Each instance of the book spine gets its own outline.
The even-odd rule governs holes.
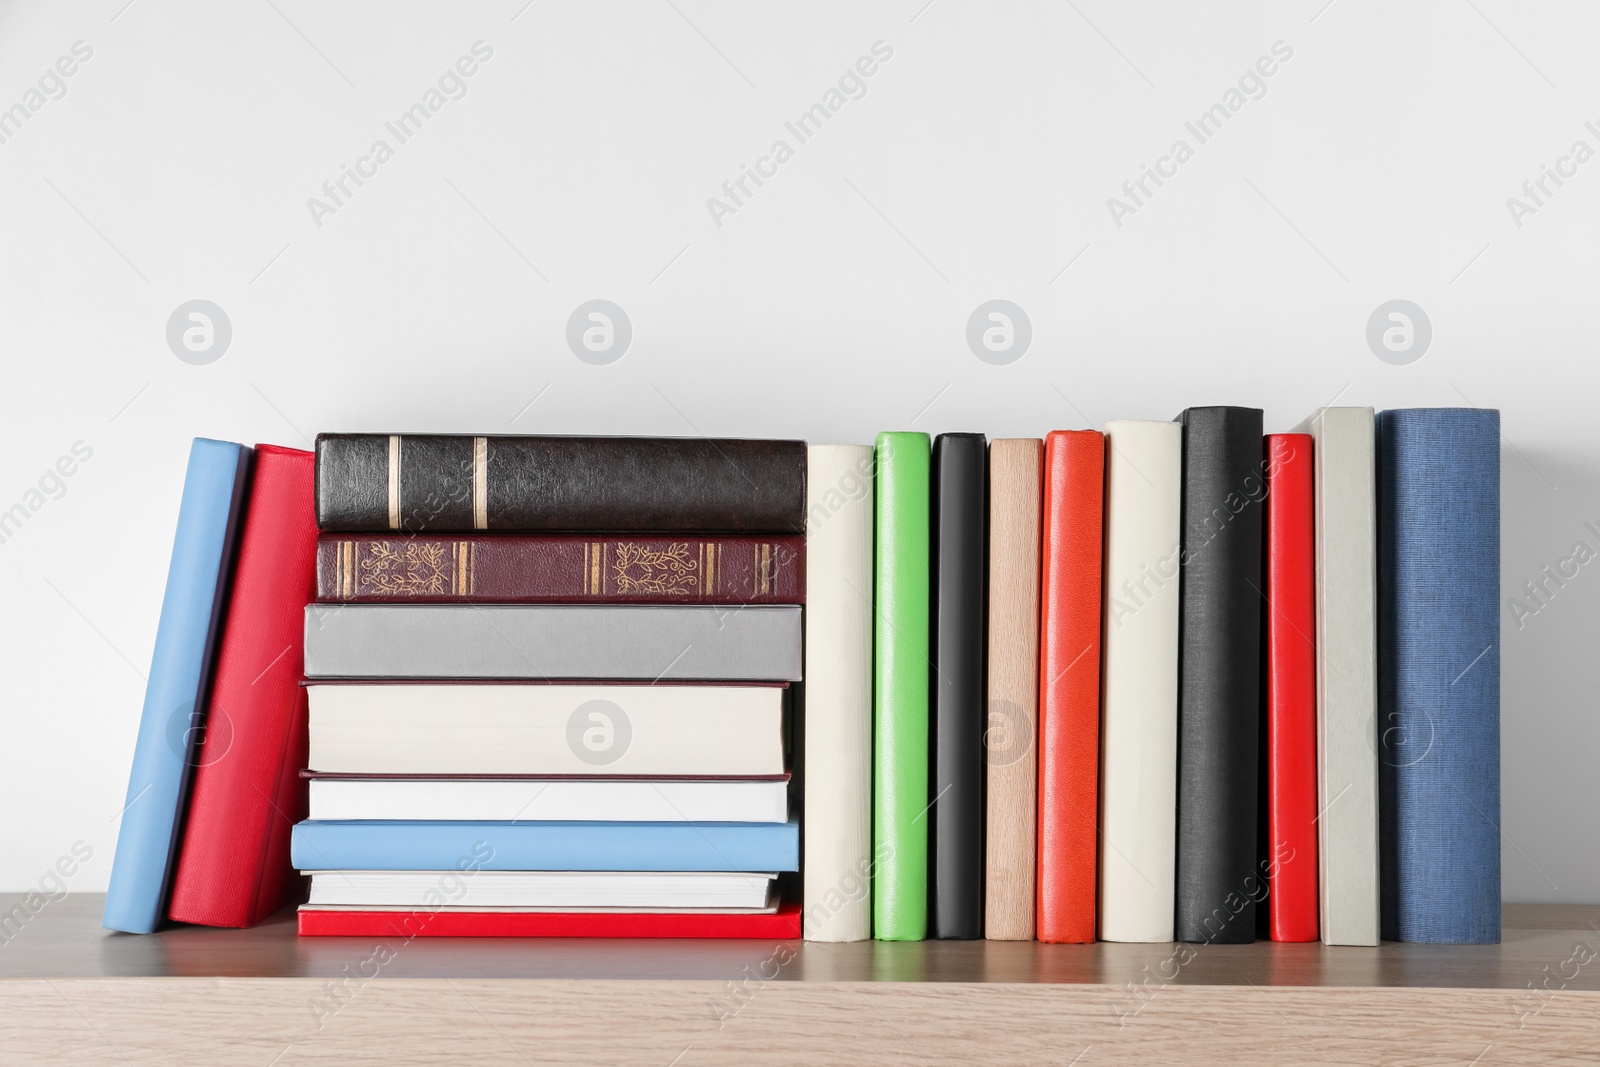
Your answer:
[[[320,434],[317,440],[317,522],[322,530],[419,534],[469,531],[528,532],[612,531],[804,533],[806,449],[801,441],[670,438]]]
[[[250,450],[234,444],[197,438],[191,447],[152,660],[102,921],[107,930],[149,934],[164,917],[183,813],[215,657],[215,647],[249,476]]]
[[[800,677],[802,651],[801,609],[793,606],[625,605],[433,605],[311,605],[305,611],[305,670],[309,678],[564,679],[610,680],[797,681]]]
[[[1039,674],[1040,728],[1039,767],[1038,935],[1041,941],[1079,943],[1095,941],[1096,858],[1098,851],[1102,554],[1106,443],[1098,431],[1055,431],[1045,441],[1043,560]]]
[[[1372,408],[1324,408],[1306,423],[1314,438],[1318,709],[1317,713],[1319,907],[1322,939],[1327,944],[1377,946],[1380,933],[1378,817],[1376,530],[1374,415]]]
[[[1305,942],[1318,940],[1318,911],[1315,611],[1314,607],[1313,444],[1309,434],[1269,434],[1266,439],[1266,468],[1265,699],[1267,830],[1263,851],[1268,862],[1269,937],[1274,941]]]
[[[248,927],[285,904],[289,888],[289,833],[292,823],[306,815],[306,785],[297,777],[307,758],[305,693],[299,684],[302,673],[302,612],[312,597],[316,535],[313,500],[313,456],[308,452],[259,445],[204,729],[195,761],[194,778],[168,913],[172,920],[213,926]]]
[[[1183,554],[1180,572],[1180,677],[1176,936],[1181,942],[1250,943],[1256,936],[1256,903],[1266,895],[1265,875],[1257,856],[1259,771],[1261,602],[1263,509],[1262,413],[1258,408],[1212,407],[1184,411]]]
[[[983,938],[985,717],[984,686],[986,443],[983,434],[948,433],[935,438],[932,454],[932,614],[934,656],[932,761],[931,872],[930,928],[933,936],[944,939]]]
[[[1377,441],[1381,907],[1385,939],[1440,943],[1496,943],[1501,935],[1499,578],[1500,574],[1500,412],[1475,409],[1412,409],[1383,411],[1376,417]]]
[[[1120,942],[1167,942],[1173,940],[1175,905],[1176,800],[1178,717],[1179,600],[1181,544],[1182,431],[1178,424],[1143,421],[1115,421],[1106,423],[1103,651],[1104,672],[1101,783],[1100,938]]]
[[[927,932],[929,761],[929,724],[930,438],[923,433],[889,432],[877,436],[874,652],[874,855],[878,859],[873,888],[873,935],[880,940],[923,940]]]
[[[671,603],[804,604],[806,554],[804,537],[796,536],[717,538],[625,538],[560,535],[507,535],[459,537],[323,534],[316,546],[316,597],[321,602],[390,603]]]
[[[815,445],[809,448],[806,556],[803,766],[806,822],[804,876],[805,938],[818,941],[859,941],[871,937],[873,682],[872,670],[873,490],[873,449],[867,446]]]
[[[374,911],[302,908],[297,917],[298,936],[364,937],[408,942],[415,937],[569,937],[592,938],[705,938],[787,940],[800,937],[801,919],[798,907],[789,904],[770,914],[666,913],[637,913],[615,912],[567,913],[505,910],[488,912],[448,910],[437,908]]]
[[[1031,940],[1034,936],[1036,853],[1038,647],[1040,624],[1040,529],[1042,442],[1037,439],[1002,439],[991,442],[989,453],[989,547],[987,660],[986,665],[987,717],[984,740],[986,760],[986,866],[984,935],[991,940]]]

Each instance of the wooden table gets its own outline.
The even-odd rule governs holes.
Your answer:
[[[1249,1064],[1600,1064],[1600,906],[1513,905],[1505,910],[1505,942],[1497,946],[1384,945],[1373,949],[1263,943],[1249,946],[1097,945],[979,942],[821,944],[800,942],[297,938],[290,912],[248,932],[182,927],[145,937],[106,933],[98,924],[103,897],[75,893],[0,931],[0,1063],[215,1064],[606,1063],[656,1065],[834,1063]],[[0,919],[23,899],[0,896]]]

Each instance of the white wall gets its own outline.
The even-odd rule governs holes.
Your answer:
[[[1600,161],[1586,164],[1518,227],[1506,200],[1581,139],[1600,150],[1598,11],[1588,4],[1437,3],[983,4],[961,0],[769,5],[690,1],[438,5],[35,1],[0,6],[0,108],[16,103],[79,40],[94,53],[0,148],[0,359],[4,359],[0,510],[19,500],[79,440],[94,454],[1,550],[0,889],[23,889],[80,839],[95,851],[73,888],[105,886],[190,437],[305,444],[319,430],[781,435],[864,442],[886,427],[1029,435],[1121,417],[1170,417],[1189,404],[1258,404],[1281,430],[1325,402],[1500,406],[1504,412],[1504,574],[1507,595],[1581,541],[1600,548],[1600,468],[1592,410]],[[1600,851],[1595,844],[1600,567],[1587,567],[1519,631],[1507,607],[1504,649],[1504,883],[1509,900],[1600,901]],[[563,340],[569,313],[594,297],[624,307],[635,335],[623,359],[606,367],[580,362]],[[1032,320],[1032,348],[1008,367],[981,363],[964,341],[968,315],[993,297],[1015,301]],[[1405,367],[1380,362],[1364,341],[1368,315],[1395,297],[1423,306],[1435,333],[1425,357]],[[173,309],[196,297],[220,304],[233,326],[231,347],[209,366],[180,362],[164,338]],[[481,40],[493,54],[405,145],[384,129]],[[1281,40],[1293,54],[1205,145],[1184,129]],[[880,41],[893,53],[807,144],[784,129]],[[1196,154],[1118,227],[1106,200],[1183,137]],[[782,137],[795,155],[718,226],[706,201]],[[396,151],[336,212],[314,220],[306,202],[381,137]]]

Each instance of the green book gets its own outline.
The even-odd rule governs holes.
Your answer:
[[[886,432],[876,441],[874,755],[874,935],[881,940],[923,940],[926,935],[928,900],[930,661],[930,437],[922,432]]]

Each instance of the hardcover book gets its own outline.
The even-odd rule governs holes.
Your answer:
[[[799,905],[787,904],[770,914],[682,912],[621,913],[617,912],[579,913],[512,911],[468,912],[426,909],[359,911],[301,908],[298,914],[298,933],[302,936],[332,936],[408,940],[413,937],[570,937],[593,938],[737,938],[779,940],[799,938],[801,925]]]
[[[323,602],[640,603],[801,604],[805,598],[805,538],[797,536],[749,537],[626,538],[571,535],[475,535],[461,538],[327,533],[317,544],[317,598]]]
[[[165,916],[172,869],[180,843],[181,824],[215,658],[215,649],[247,486],[251,451],[238,444],[196,438],[191,446],[169,569],[102,922],[107,929],[133,933],[151,933]]]
[[[318,524],[322,530],[419,534],[493,530],[498,532],[647,531],[662,533],[713,531],[801,534],[804,530],[806,445],[800,441],[687,438],[357,434],[319,434],[316,441]]]
[[[489,821],[748,822],[781,823],[789,820],[789,777],[786,773],[758,778],[709,777],[595,777],[511,776],[485,777],[449,776],[345,775],[309,774],[309,818],[320,821],[371,820],[426,820]],[[815,832],[808,817],[808,837]]]
[[[1376,416],[1377,448],[1380,765],[1380,862],[1383,937],[1393,940],[1440,943],[1497,943],[1501,935],[1500,809],[1500,412],[1482,409],[1403,409],[1383,411]]]

